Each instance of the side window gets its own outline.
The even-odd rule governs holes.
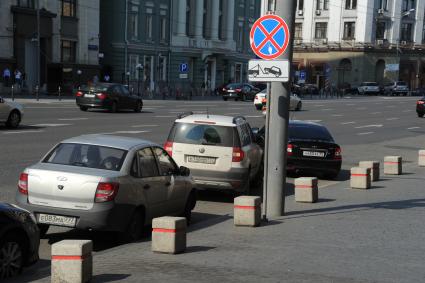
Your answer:
[[[130,95],[129,90],[124,86],[119,87],[121,88],[121,91],[122,95],[127,96],[129,96]]]
[[[114,86],[112,89],[112,93],[115,95],[120,95],[121,92],[119,86]]]
[[[171,175],[175,172],[177,171],[177,167],[173,160],[170,157],[163,149],[156,147],[155,149],[154,147],[154,152],[158,160],[160,169],[160,172],[162,176],[166,176]]]
[[[138,178],[139,176],[138,168],[137,157],[138,159],[137,152],[135,156],[133,159],[132,165],[130,171],[130,175],[133,177]]]
[[[158,167],[154,156],[151,149],[149,148],[145,148],[143,149],[138,151],[139,165],[140,165],[139,174],[141,178],[145,178],[159,176]]]

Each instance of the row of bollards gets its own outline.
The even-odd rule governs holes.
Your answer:
[[[14,85],[11,86],[11,90],[10,92],[12,101],[16,100],[15,99],[15,89]],[[39,101],[39,94],[40,90],[39,89],[39,85],[35,86],[35,91],[36,101]],[[62,99],[61,86],[58,86],[58,100],[61,101]]]

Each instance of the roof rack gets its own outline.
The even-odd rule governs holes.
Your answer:
[[[237,116],[233,118],[233,122],[234,124],[238,124],[238,121],[241,120],[246,121],[246,118],[242,116]]]
[[[191,111],[189,112],[185,112],[181,114],[180,113],[177,117],[178,119],[182,119],[182,118],[195,114]]]

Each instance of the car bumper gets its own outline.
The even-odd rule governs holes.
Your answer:
[[[110,101],[107,100],[87,99],[82,98],[78,98],[76,99],[76,103],[79,107],[84,106],[82,107],[97,108],[109,108],[111,105]]]
[[[425,106],[421,105],[417,105],[416,110],[416,112],[420,114],[424,114],[425,112]]]
[[[244,168],[239,168],[237,169],[231,169],[230,171],[224,172],[209,171],[205,170],[190,169],[195,185],[197,189],[207,189],[224,190],[243,191],[246,180],[249,178],[248,173],[248,169]]]
[[[238,98],[240,97],[238,93],[225,93],[224,95],[223,93],[223,98]]]
[[[287,170],[295,172],[298,171],[303,171],[315,174],[337,174],[341,169],[342,160],[322,160],[303,158],[288,158],[287,165]]]

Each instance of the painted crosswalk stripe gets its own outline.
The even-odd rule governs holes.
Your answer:
[[[57,127],[70,126],[73,124],[59,124],[48,123],[44,124],[39,124],[29,125],[32,127]]]
[[[388,121],[396,120],[400,119],[396,117],[392,117],[390,118],[385,119]]]
[[[365,132],[361,133],[356,134],[358,135],[369,135],[375,133],[373,132]]]
[[[33,133],[37,133],[44,132],[44,130],[26,130],[28,131],[23,130],[21,131],[12,131],[4,132],[3,134],[7,135],[10,134],[22,134]]]
[[[344,122],[340,124],[342,125],[346,125],[353,124],[357,123],[355,121],[352,121],[348,122]]]
[[[407,128],[407,130],[420,129],[420,127],[409,127],[411,128]]]
[[[150,127],[157,127],[160,125],[134,125],[130,127],[135,128]]]
[[[57,120],[62,121],[77,121],[84,120],[88,120],[88,118],[62,118]]]

